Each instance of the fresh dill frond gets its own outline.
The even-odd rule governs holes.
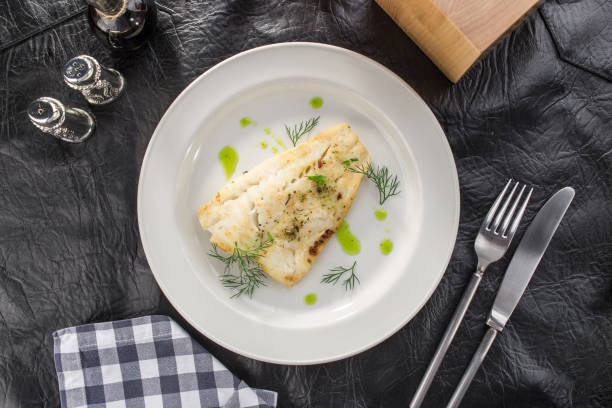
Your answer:
[[[274,239],[270,232],[268,231],[266,232],[268,239],[261,244],[263,245],[267,245],[263,248],[266,248],[272,244],[274,243]]]
[[[340,266],[330,269],[330,273],[324,275],[321,281],[323,283],[328,283],[334,285],[342,278],[345,273],[350,272],[350,274],[347,278],[342,281],[346,290],[353,290],[356,284],[360,283],[359,279],[355,273],[355,268],[357,261],[354,261],[351,267],[346,268],[342,266]]]
[[[315,175],[311,176],[306,177],[310,180],[314,181],[316,184],[321,186],[325,184],[326,176],[322,175]]]
[[[266,284],[264,280],[266,276],[257,262],[257,259],[263,256],[262,251],[273,244],[274,240],[271,234],[268,231],[267,235],[268,239],[260,243],[257,247],[247,250],[239,248],[236,242],[232,254],[226,256],[219,253],[217,248],[214,244],[212,250],[208,255],[223,263],[225,267],[224,271],[220,278],[221,283],[226,287],[234,291],[232,298],[246,294],[251,298],[255,289]],[[232,273],[232,267],[237,265],[238,274]]]
[[[300,125],[294,125],[293,128],[289,128],[286,124],[285,128],[287,135],[294,147],[296,146],[298,142],[302,137],[310,132],[318,125],[320,117],[317,116],[306,121],[300,122]]]
[[[374,167],[371,163],[365,165],[357,164],[353,167],[347,167],[348,170],[355,173],[363,174],[375,184],[379,193],[379,204],[382,206],[387,199],[400,193],[398,189],[399,185],[399,181],[396,175],[390,174],[389,169],[385,166],[378,166]]]

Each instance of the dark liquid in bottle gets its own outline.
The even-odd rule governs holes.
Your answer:
[[[143,45],[154,31],[157,21],[157,10],[153,0],[128,0],[125,10],[114,16],[107,15],[99,11],[95,7],[90,6],[88,15],[90,24],[97,37],[110,47],[116,49],[136,49]]]

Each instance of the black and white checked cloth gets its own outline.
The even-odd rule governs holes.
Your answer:
[[[167,316],[149,316],[119,321],[89,324],[63,329],[54,333],[54,357],[58,378],[62,408],[87,407],[91,408],[174,407],[188,407],[261,408],[276,407],[277,396],[275,392],[250,388],[231,373],[215,358],[196,342],[175,322]]]

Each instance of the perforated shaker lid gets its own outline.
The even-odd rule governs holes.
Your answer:
[[[64,107],[62,103],[56,99],[48,97],[41,97],[31,102],[28,107],[27,112],[29,117],[32,122],[41,126],[49,126],[54,124],[59,120],[60,120],[64,111]]]
[[[98,65],[92,57],[85,55],[80,55],[69,60],[66,64],[64,70],[64,79],[68,84],[80,85],[89,81],[95,74]]]

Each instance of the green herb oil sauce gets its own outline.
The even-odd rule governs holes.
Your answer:
[[[273,146],[271,149],[271,150],[274,154],[278,152],[278,149],[277,148]]]
[[[310,305],[312,305],[316,303],[317,299],[317,295],[314,293],[308,293],[304,298],[304,300],[305,304]]]
[[[275,139],[276,143],[280,146],[285,150],[287,150],[287,147],[286,146],[280,138],[276,137]]]
[[[266,141],[262,141],[260,142],[260,146],[262,149],[266,149],[268,147],[268,143]]]
[[[344,220],[336,233],[336,237],[342,248],[344,252],[350,255],[357,255],[360,251],[360,241],[350,230],[349,224]]]
[[[383,210],[376,210],[375,212],[375,216],[377,220],[385,220],[387,216],[387,212]]]
[[[229,180],[233,174],[235,170],[238,160],[238,155],[235,149],[230,146],[225,146],[219,153],[218,158],[222,165],[224,169],[226,175],[226,179]]]
[[[380,244],[380,249],[382,254],[386,255],[390,253],[391,252],[393,248],[393,244],[391,240],[389,239],[384,239]]]
[[[244,117],[240,119],[240,123],[241,127],[245,127],[251,124],[254,125],[258,124],[250,118],[246,117]]]
[[[269,128],[264,128],[264,132],[269,135],[271,132]]]
[[[317,96],[318,97],[314,97],[310,100],[310,104],[313,109],[317,109],[321,108],[323,104],[323,100],[322,98]]]

